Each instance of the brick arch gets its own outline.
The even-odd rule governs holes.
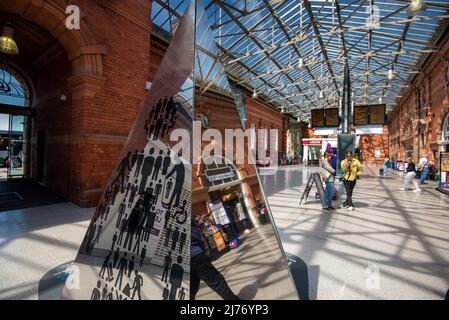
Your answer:
[[[11,13],[19,16],[38,25],[49,32],[56,39],[57,39],[66,51],[68,58],[72,65],[72,76],[70,80],[76,92],[77,87],[84,89],[89,88],[91,92],[93,88],[99,89],[104,81],[103,74],[103,57],[106,53],[105,46],[97,43],[87,24],[83,19],[81,14],[80,30],[70,30],[66,28],[65,23],[66,16],[65,12],[66,8],[59,0],[2,0],[0,3],[0,11]],[[87,94],[89,90],[84,90]]]

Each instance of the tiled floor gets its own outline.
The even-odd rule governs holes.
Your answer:
[[[302,280],[308,294],[301,293],[303,298],[318,299],[442,299],[449,286],[449,197],[432,189],[436,186],[432,184],[425,185],[420,195],[410,191],[399,191],[402,180],[395,176],[382,178],[377,175],[377,169],[365,168],[365,174],[357,184],[355,191],[356,210],[351,212],[341,209],[334,213],[322,212],[320,203],[313,198],[313,189],[308,203],[300,206],[299,201],[303,188],[312,169],[297,167],[283,168],[274,176],[262,177],[266,192],[285,251],[298,257],[303,261]],[[52,205],[0,213],[0,299],[37,299],[39,282],[48,271],[74,259],[93,213],[93,209],[82,209],[70,203]],[[278,261],[279,256],[271,257],[276,242],[263,242],[265,232],[271,232],[267,227],[252,233],[240,248],[232,251],[214,263],[222,271],[233,290],[244,298],[258,299],[268,298],[274,293],[280,299],[289,297],[289,293],[280,291],[279,279],[285,279],[273,265],[274,260]],[[197,299],[218,298],[203,285]],[[340,201],[345,197],[340,185]],[[276,288],[270,293],[266,288]]]
[[[308,292],[304,295],[311,299],[443,299],[446,291],[449,287],[449,201],[448,196],[435,191],[435,182],[424,185],[420,194],[410,191],[399,191],[403,181],[399,176],[379,177],[377,168],[366,168],[363,177],[357,183],[354,193],[356,210],[352,212],[340,209],[333,213],[322,211],[320,202],[314,198],[315,188],[311,191],[308,203],[300,206],[299,201],[308,177],[313,169],[296,166],[279,170],[275,176],[261,177],[285,251],[299,257],[305,266],[303,272],[308,274],[303,281]],[[343,188],[340,184],[340,202],[345,199]]]
[[[93,209],[82,209],[70,203],[66,203],[4,212],[0,212],[0,299],[38,299],[38,293],[39,283],[45,274],[50,270],[74,259],[93,213]]]

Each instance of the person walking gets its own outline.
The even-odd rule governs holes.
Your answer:
[[[332,201],[334,190],[335,176],[334,178],[335,170],[331,164],[333,158],[333,154],[325,151],[325,156],[323,160],[322,167],[324,170],[324,179],[326,187],[323,198],[323,209],[328,211],[332,211],[336,209],[332,205]]]
[[[357,159],[353,158],[353,154],[351,150],[345,152],[346,158],[341,161],[342,175],[344,185],[346,193],[346,199],[342,206],[349,208],[346,210],[350,211],[354,210],[354,205],[352,200],[353,190],[356,184],[357,179],[362,173],[362,167],[360,163]]]
[[[426,153],[420,160],[418,165],[420,174],[419,176],[420,182],[421,185],[426,183],[425,181],[429,173],[429,163],[428,156]]]
[[[402,190],[407,190],[408,185],[411,184],[413,185],[415,189],[414,192],[420,192],[420,189],[418,184],[415,179],[416,175],[416,166],[412,159],[408,158],[407,160],[408,164],[405,170],[406,173],[404,181],[404,186],[403,184]]]
[[[238,296],[233,293],[222,274],[213,266],[209,258],[205,253],[201,238],[201,233],[198,225],[196,219],[192,217],[191,222],[191,266],[190,289],[190,299],[194,301],[200,285],[200,280],[202,280],[213,290],[225,300],[241,300]]]
[[[390,160],[387,156],[384,160],[384,176],[387,176],[389,172],[389,169],[391,165]]]

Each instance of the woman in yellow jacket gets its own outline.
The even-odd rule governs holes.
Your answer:
[[[342,175],[347,197],[345,203],[344,201],[343,206],[348,207],[349,212],[350,211],[354,210],[354,206],[352,200],[353,190],[356,184],[357,179],[362,173],[362,167],[360,163],[357,159],[353,158],[353,153],[349,149],[346,153],[346,158],[341,161]]]

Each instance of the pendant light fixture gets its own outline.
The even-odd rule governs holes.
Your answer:
[[[427,6],[424,0],[411,0],[411,1],[408,7],[407,14],[410,16],[415,16],[425,11],[427,7]]]
[[[256,99],[258,96],[258,94],[256,90],[254,90],[253,93],[252,97],[254,98],[252,99]]]
[[[14,29],[12,28],[12,24],[8,21],[5,26],[4,25],[2,31],[2,35],[0,38],[0,52],[8,54],[12,54],[14,55],[19,54],[19,49],[16,43],[13,38],[14,33]]]

